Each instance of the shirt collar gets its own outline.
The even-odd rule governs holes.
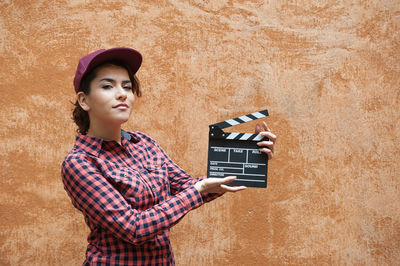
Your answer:
[[[131,135],[125,131],[123,130],[121,130],[121,132],[122,140],[124,138],[129,141],[131,141]]]
[[[102,145],[104,141],[103,139],[91,136],[83,135],[80,135],[82,134],[76,136],[75,146],[84,151],[97,157],[99,153],[102,148]],[[137,135],[133,132],[127,132],[123,130],[121,130],[121,144],[125,140],[129,142],[138,143],[140,140]]]

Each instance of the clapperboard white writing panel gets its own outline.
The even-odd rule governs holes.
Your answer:
[[[266,154],[260,152],[256,143],[264,139],[260,134],[240,133],[232,133],[224,132],[222,129],[268,116],[268,110],[261,111],[221,122],[216,124],[210,125],[209,140],[208,161],[207,176],[210,177],[222,178],[228,176],[237,176],[237,179],[228,185],[239,186],[243,185],[249,187],[267,187],[267,177],[268,159]]]

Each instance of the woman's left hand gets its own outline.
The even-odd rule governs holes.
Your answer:
[[[257,143],[257,144],[260,148],[259,147],[260,152],[266,153],[268,157],[269,160],[273,158],[274,154],[274,145],[276,141],[277,137],[270,130],[265,121],[262,125],[264,131],[262,131],[261,126],[257,124],[255,129],[255,133],[258,133],[265,137],[266,137],[270,140],[264,140]]]

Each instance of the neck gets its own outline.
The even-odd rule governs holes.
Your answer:
[[[99,126],[97,123],[93,124],[91,123],[90,127],[87,133],[88,136],[91,136],[103,139],[109,141],[113,140],[120,144],[121,144],[121,125],[113,125],[111,124]]]

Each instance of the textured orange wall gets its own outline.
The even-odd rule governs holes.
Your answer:
[[[136,102],[136,112],[124,128],[144,131],[153,136],[184,169],[196,176],[206,173],[208,124],[268,107],[270,114],[267,122],[279,137],[275,159],[270,162],[268,189],[250,189],[240,194],[228,195],[191,213],[171,231],[178,265],[348,264],[397,265],[400,255],[400,85],[400,9],[398,0],[376,1],[227,1],[176,0],[164,1],[99,1],[95,0],[45,1],[0,0],[0,60],[1,66],[0,159],[0,265],[77,265],[83,261],[87,232],[82,215],[73,208],[61,184],[60,163],[74,142],[74,126],[70,120],[71,103],[74,98],[72,79],[78,59],[88,52],[102,47],[125,46],[137,48],[145,57],[139,75],[145,95]],[[251,126],[242,126],[240,130],[252,132]]]

